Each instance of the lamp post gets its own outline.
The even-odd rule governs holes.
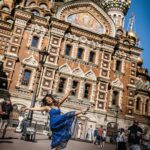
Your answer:
[[[43,66],[45,62],[48,55],[48,53],[46,49],[45,49],[41,51],[39,51],[39,66],[37,75],[35,88],[33,94],[32,98],[31,105],[30,107],[34,107],[36,102],[36,97],[38,89],[40,78],[41,73],[42,69]],[[30,126],[31,124],[33,115],[33,111],[30,110],[28,114],[28,118],[27,119],[29,120]]]

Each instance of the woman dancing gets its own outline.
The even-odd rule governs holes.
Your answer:
[[[52,135],[51,140],[52,138],[51,148],[54,150],[58,150],[62,149],[66,147],[67,143],[71,137],[71,127],[75,117],[76,116],[82,113],[83,114],[85,114],[89,109],[89,107],[88,107],[82,111],[74,111],[68,112],[64,114],[61,114],[60,106],[61,106],[63,102],[67,99],[70,93],[74,91],[75,90],[72,90],[68,92],[63,98],[58,101],[57,102],[51,94],[48,94],[43,98],[41,107],[27,108],[24,109],[25,112],[25,110],[40,111],[44,111],[49,112],[50,118],[50,126],[52,133]]]

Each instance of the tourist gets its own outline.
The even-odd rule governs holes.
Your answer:
[[[139,122],[136,120],[134,120],[133,125],[128,128],[128,141],[129,145],[132,150],[141,150],[141,146],[140,148],[142,136],[143,131],[142,130],[138,125]]]
[[[8,97],[6,100],[5,100],[1,103],[0,104],[0,119],[1,117],[0,126],[0,130],[2,130],[2,138],[4,138],[6,133],[7,128],[10,122],[10,113],[12,112],[13,108],[11,101]]]

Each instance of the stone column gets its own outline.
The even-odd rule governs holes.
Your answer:
[[[53,85],[54,84],[53,88],[52,93],[55,94],[57,93],[57,89],[59,85],[59,74],[57,73],[55,77],[54,81]]]
[[[69,76],[66,84],[65,93],[66,93],[73,88],[71,86],[72,82],[72,78],[70,77]]]
[[[79,90],[78,99],[82,99],[83,98],[84,86],[84,81],[82,79],[79,86]]]
[[[90,99],[90,102],[93,103],[94,101],[96,89],[96,83],[93,83],[92,86]]]

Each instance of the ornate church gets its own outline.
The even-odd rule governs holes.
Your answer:
[[[128,32],[124,28],[125,17],[131,4],[131,0],[0,0],[0,62],[2,62],[0,80],[0,97],[5,97],[10,95],[11,99],[16,111],[25,106],[30,106],[36,89],[36,105],[38,105],[40,100],[48,93],[51,93],[58,99],[62,97],[72,88],[78,89],[70,95],[68,99],[63,105],[62,109],[64,113],[71,110],[78,110],[86,107],[90,104],[92,106],[89,112],[85,117],[81,115],[78,119],[78,123],[83,125],[84,134],[82,134],[83,138],[88,127],[95,127],[100,125],[107,126],[108,123],[113,122],[117,123],[120,128],[128,128],[136,117],[143,128],[150,126],[150,88],[148,70],[142,66],[143,62],[141,57],[143,50],[139,45],[139,39],[133,28],[134,20],[134,16],[131,17]],[[35,112],[33,119],[38,121],[39,125],[45,122],[47,117]],[[41,60],[39,55],[44,51],[48,52],[39,70]]]

